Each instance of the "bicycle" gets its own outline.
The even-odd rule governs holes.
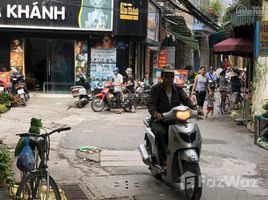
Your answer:
[[[50,143],[50,135],[56,132],[66,131],[72,129],[69,127],[63,127],[65,128],[60,128],[53,130],[49,133],[45,130],[45,134],[36,135],[38,134],[27,133],[17,134],[18,136],[23,137],[29,137],[31,146],[35,157],[36,169],[28,173],[24,173],[22,180],[20,183],[16,193],[15,199],[18,200],[24,199],[22,200],[48,200],[50,199],[61,200],[61,197],[59,189],[56,183],[49,173],[47,163],[49,159]],[[41,160],[39,164],[38,159],[38,154]],[[34,146],[34,150],[33,148],[32,146]]]
[[[238,110],[243,107],[243,104],[244,100],[240,93],[236,92],[232,93],[227,91],[222,91],[221,93],[221,97],[220,108],[221,114],[224,114],[230,112],[232,110]]]

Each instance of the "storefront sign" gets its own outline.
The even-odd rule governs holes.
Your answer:
[[[256,32],[256,55],[259,56],[268,56],[268,21],[259,21],[258,23],[257,21]]]
[[[115,13],[114,24],[114,35],[130,36],[141,37],[145,38],[146,36],[147,28],[147,14],[148,0],[114,0],[114,8],[116,15]]]
[[[120,19],[125,20],[139,20],[139,9],[134,7],[132,3],[128,3],[120,2]]]
[[[154,41],[158,42],[159,40],[159,11],[155,5],[153,3],[149,2],[148,3],[148,11],[147,28],[147,38],[148,38]]]
[[[112,31],[113,23],[113,0],[77,0],[71,1],[67,0],[55,1],[38,0],[32,1],[2,0],[0,0],[0,27],[14,28],[12,27],[21,28],[48,29],[73,30],[81,30],[85,31],[89,30],[96,31]]]
[[[159,51],[158,64],[159,68],[161,68],[167,64],[167,51],[168,50],[164,49]]]
[[[100,48],[91,48],[91,61],[90,68],[91,86],[92,88],[96,88],[100,89],[104,87],[105,82],[110,81],[112,80],[113,74],[113,70],[115,69],[116,65],[116,48],[106,48],[108,49]]]

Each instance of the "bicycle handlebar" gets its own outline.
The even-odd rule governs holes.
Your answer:
[[[28,136],[39,137],[45,137],[50,135],[56,132],[66,131],[71,130],[71,127],[61,127],[63,128],[59,128],[51,131],[51,132],[38,135],[33,133],[24,133],[16,134],[17,136],[24,137]]]

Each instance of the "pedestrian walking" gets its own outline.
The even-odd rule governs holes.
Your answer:
[[[205,66],[201,66],[203,67],[200,67],[199,73],[195,78],[193,87],[192,91],[192,95],[195,95],[197,100],[198,111],[199,115],[204,116],[203,108],[205,99],[206,97],[207,91],[211,92],[208,86],[208,80],[205,74],[206,74],[206,71]]]
[[[127,68],[125,72],[126,72],[127,76],[125,83],[125,87],[127,88],[130,93],[129,96],[130,94],[131,113],[135,113],[135,85],[134,78],[132,74],[132,68]]]

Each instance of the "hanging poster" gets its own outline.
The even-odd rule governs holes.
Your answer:
[[[113,14],[113,1],[111,0],[83,0],[82,3],[81,9],[79,15],[79,25],[81,28],[85,28],[91,30],[102,30],[100,31],[112,30]]]
[[[113,76],[113,71],[116,67],[116,48],[92,48],[91,51],[91,59],[90,70],[91,88],[93,88],[102,89],[107,81],[111,81]]]
[[[153,3],[149,2],[148,3],[148,10],[147,33],[147,38],[148,38],[154,41],[158,42],[159,40],[159,11],[155,5]]]
[[[80,41],[75,41],[74,45],[75,59],[75,70],[76,74],[79,73],[83,73],[85,75],[87,72],[88,54],[88,46],[86,41],[84,41],[78,40]]]
[[[10,67],[14,69],[15,68],[19,74],[24,74],[24,58],[23,43],[23,39],[12,39],[10,43]]]
[[[174,84],[175,83],[179,85],[183,85],[188,79],[189,70],[188,72],[188,70],[180,69],[179,70],[175,70]]]

